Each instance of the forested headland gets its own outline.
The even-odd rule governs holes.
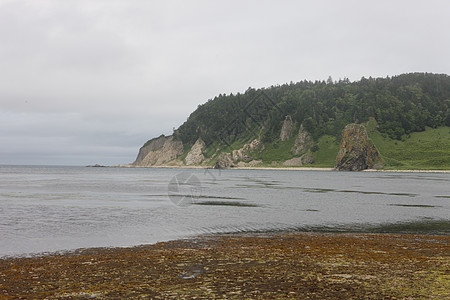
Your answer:
[[[338,150],[342,131],[346,125],[353,123],[365,125],[369,134],[384,159],[384,168],[443,169],[450,169],[450,76],[443,74],[419,73],[410,73],[386,78],[365,78],[352,82],[347,79],[314,81],[304,81],[256,89],[250,87],[245,92],[225,95],[221,94],[199,106],[174,133],[172,139],[182,144],[182,148],[169,161],[185,164],[213,165],[222,160],[228,161],[229,165],[258,165],[263,166],[304,165],[332,167]],[[157,139],[151,139],[145,146],[149,145]],[[190,162],[194,154],[198,156]]]

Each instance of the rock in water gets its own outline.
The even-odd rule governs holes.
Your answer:
[[[342,139],[339,152],[336,158],[335,165],[335,170],[348,171],[360,171],[366,169],[373,168],[375,164],[380,162],[381,158],[378,151],[373,143],[369,138],[366,129],[364,125],[356,124],[349,124],[344,129],[342,133]]]

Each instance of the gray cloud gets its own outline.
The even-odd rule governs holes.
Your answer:
[[[0,0],[0,164],[15,163],[35,163],[82,164],[93,163],[118,164],[132,161],[143,142],[162,133],[171,134],[173,127],[178,127],[197,106],[220,93],[243,92],[250,86],[260,87],[307,79],[325,79],[330,75],[335,79],[346,77],[356,80],[363,76],[384,76],[416,71],[450,73],[450,62],[447,58],[450,48],[449,18],[450,4],[445,0],[415,1],[293,1],[182,1],[44,0],[40,1]]]

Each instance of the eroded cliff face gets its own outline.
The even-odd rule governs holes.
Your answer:
[[[306,152],[312,147],[314,143],[312,138],[310,134],[303,128],[303,125],[300,125],[299,131],[297,136],[293,147],[290,151],[295,155],[301,154]]]
[[[204,157],[203,153],[205,149],[205,144],[202,139],[199,138],[193,146],[187,155],[185,159],[186,166],[187,165],[196,165],[200,164],[204,161],[205,157]]]
[[[286,141],[292,136],[293,124],[293,123],[292,119],[290,115],[287,115],[283,123],[283,125],[280,133],[280,137],[281,141]]]
[[[167,137],[163,135],[159,137],[152,140],[146,145],[141,148],[138,155],[136,161],[131,165],[134,166],[144,167],[155,166],[175,165],[179,164],[176,160],[177,157],[183,153],[183,145],[181,141],[175,141],[171,135]]]
[[[241,148],[237,150],[234,150],[230,153],[221,153],[214,168],[228,168],[237,166],[242,167],[257,166],[263,162],[259,160],[254,160],[251,155],[252,152],[257,151],[264,151],[264,146],[259,139],[255,139],[247,144],[246,144]]]
[[[235,150],[232,151],[232,157],[233,161],[243,160],[247,161],[252,160],[252,158],[249,154],[253,151],[260,150],[264,147],[260,140],[256,139],[253,140],[253,141],[248,144],[245,144],[241,149]]]
[[[381,163],[381,158],[379,153],[375,146],[369,138],[365,126],[358,124],[349,124],[344,129],[342,133],[342,140],[338,154],[336,158],[335,167],[336,170],[349,171],[359,171],[372,168],[378,163]]]
[[[234,162],[230,153],[221,153],[219,156],[217,161],[214,167],[216,169],[222,169],[231,168],[236,166],[234,163]]]
[[[311,152],[309,151],[299,157],[295,157],[284,162],[283,163],[284,166],[301,166],[314,163],[314,160]]]

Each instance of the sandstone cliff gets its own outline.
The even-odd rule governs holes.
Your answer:
[[[255,139],[247,144],[246,144],[241,148],[237,150],[233,150],[231,153],[222,153],[220,154],[214,168],[228,168],[236,166],[245,167],[256,166],[263,162],[259,160],[254,160],[251,155],[252,152],[257,151],[264,151],[264,146],[259,139]]]
[[[300,125],[299,131],[295,141],[294,145],[291,150],[291,152],[295,155],[296,155],[307,152],[313,145],[314,143],[312,138],[308,132],[303,128],[303,125]]]
[[[280,133],[280,137],[281,141],[286,141],[291,137],[293,128],[293,123],[292,119],[290,115],[287,115],[283,123],[283,125]]]
[[[204,161],[205,157],[204,157],[203,153],[205,149],[205,144],[201,138],[199,138],[193,146],[187,155],[185,159],[186,166],[187,165],[196,165],[200,164]]]
[[[284,162],[283,163],[284,166],[301,166],[314,163],[314,160],[311,152],[309,151],[299,157],[295,157]]]
[[[258,150],[260,150],[263,148],[263,144],[258,139],[254,139],[253,141],[248,144],[246,144],[241,148],[237,150],[233,150],[232,153],[232,157],[233,161],[243,160],[246,161],[252,160],[252,157],[250,156],[250,152]]]
[[[369,138],[365,126],[358,124],[349,124],[344,129],[342,133],[342,140],[338,154],[336,158],[335,167],[336,170],[349,171],[360,171],[366,169],[373,168],[375,164],[381,162],[381,158],[379,153],[375,146]]]
[[[175,141],[172,136],[167,137],[163,135],[150,141],[141,148],[135,162],[132,163],[132,166],[148,167],[149,166],[177,165],[176,158],[183,153],[183,145],[181,141]]]
[[[223,169],[235,167],[232,157],[230,153],[221,153],[218,158],[217,162],[215,164],[214,168],[217,169]]]

